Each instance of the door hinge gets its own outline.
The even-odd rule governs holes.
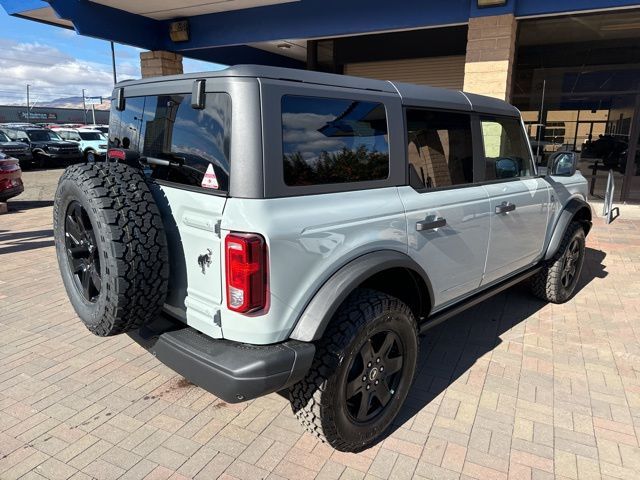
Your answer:
[[[214,228],[214,233],[218,236],[216,237],[221,238],[221,220],[218,220],[215,225]]]

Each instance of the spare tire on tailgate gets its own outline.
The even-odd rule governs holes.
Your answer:
[[[160,214],[142,172],[136,168],[120,163],[77,164],[67,168],[60,178],[55,198],[53,217],[57,257],[65,288],[75,311],[90,331],[99,336],[115,335],[137,328],[158,314],[167,296],[169,269],[167,242]]]

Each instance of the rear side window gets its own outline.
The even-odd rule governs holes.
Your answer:
[[[408,155],[412,185],[422,188],[435,188],[448,187],[473,183],[473,154],[471,124],[471,117],[467,114],[454,113],[417,109],[407,109]]]
[[[481,126],[485,157],[485,180],[496,180],[532,176],[533,170],[529,147],[519,119],[511,118],[481,117]]]
[[[150,96],[127,98],[125,110],[120,112],[113,108],[111,114],[111,121],[109,135],[109,147],[129,149],[139,152],[141,156],[169,160],[181,166],[168,167],[152,166],[152,178],[194,187],[206,186],[214,190],[228,191],[230,162],[231,98],[225,93],[206,93],[206,107],[201,110],[191,108],[191,94]],[[215,182],[208,181],[203,183],[206,173],[211,180],[211,168],[215,177]]]
[[[370,181],[386,179],[389,175],[389,149],[386,111],[382,103],[342,99],[296,96],[283,96],[282,101],[283,156],[285,183],[290,186],[303,186]]]

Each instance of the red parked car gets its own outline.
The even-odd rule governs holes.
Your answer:
[[[20,167],[19,160],[1,153],[0,154],[0,202],[4,202],[10,198],[14,197],[20,194],[24,191],[24,188],[21,176],[22,172]]]

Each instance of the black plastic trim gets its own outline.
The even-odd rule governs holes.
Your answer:
[[[545,260],[548,260],[552,258],[558,250],[565,232],[571,222],[575,216],[580,210],[585,209],[589,210],[589,219],[586,226],[585,234],[588,234],[591,227],[591,219],[592,217],[591,208],[587,202],[578,198],[573,198],[568,202],[566,206],[560,214],[559,218],[556,224],[545,255]]]
[[[382,250],[363,255],[346,264],[325,282],[305,308],[290,336],[293,339],[306,342],[314,341],[321,338],[329,322],[339,307],[353,290],[355,288],[373,275],[391,268],[405,268],[419,274],[427,286],[430,305],[433,305],[433,294],[431,285],[426,274],[418,264],[405,254],[390,250]]]
[[[448,319],[468,309],[517,284],[539,272],[542,267],[537,265],[492,286],[442,311],[436,313],[428,318],[424,323],[420,325],[420,332],[421,334]]]
[[[131,337],[166,365],[193,383],[212,393],[228,403],[235,403],[248,400],[283,389],[297,382],[307,373],[315,354],[315,344],[291,340],[282,343],[269,345],[256,345],[244,344],[221,339],[213,339],[183,324],[179,325],[164,315],[152,324],[128,333]]]

